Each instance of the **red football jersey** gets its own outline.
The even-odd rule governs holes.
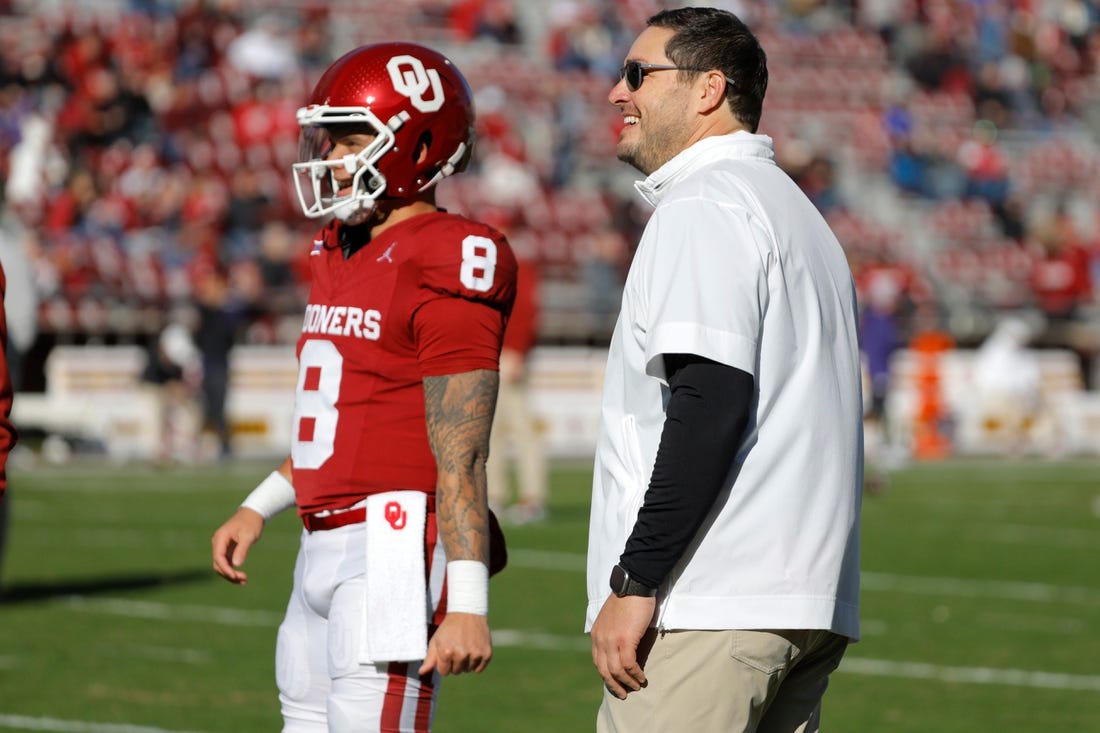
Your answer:
[[[18,437],[17,432],[9,418],[12,407],[13,396],[11,379],[7,364],[7,328],[6,313],[4,307],[4,297],[6,290],[6,275],[0,265],[0,502],[7,487],[6,473],[6,465],[9,454],[15,445]]]
[[[413,217],[394,225],[346,259],[339,242],[342,225],[334,221],[321,230],[310,253],[312,284],[297,350],[299,365],[291,455],[299,513],[348,507],[372,493],[404,488],[435,493],[436,464],[428,442],[422,378],[484,369],[497,370],[503,333],[515,297],[517,262],[503,234],[485,225],[441,211]]]

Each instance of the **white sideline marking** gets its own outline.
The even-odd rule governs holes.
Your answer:
[[[136,656],[148,659],[194,665],[204,665],[211,661],[210,655],[203,650],[188,648],[178,648],[158,646],[139,645],[124,647],[130,651]]]
[[[282,614],[265,611],[252,611],[230,608],[154,602],[113,598],[96,598],[74,595],[66,598],[64,602],[74,610],[105,613],[135,618],[185,620],[217,623],[234,626],[258,626],[271,627],[278,626],[282,619]]]
[[[508,549],[508,563],[517,565],[522,567],[553,570],[584,572],[586,568],[586,555],[578,553],[524,549]]]
[[[1041,583],[915,576],[864,571],[861,576],[861,585],[866,590],[968,597],[995,598],[1010,600],[1057,602],[1087,605],[1100,605],[1100,591],[1093,588],[1054,585]],[[509,563],[521,567],[536,569],[583,572],[586,566],[586,555],[579,553],[519,549],[509,550]]]
[[[43,717],[35,717],[15,715],[0,714],[0,728],[7,728],[40,731],[49,731],[55,733],[198,733],[191,731],[176,731],[154,727],[106,723],[97,723],[75,720],[65,720]]]
[[[1000,685],[1067,690],[1100,691],[1100,676],[1094,676],[1013,669],[1001,669],[978,667],[955,667],[913,662],[906,662],[845,656],[837,672],[883,677],[896,677],[951,682]],[[502,647],[516,647],[589,652],[591,648],[587,636],[563,636],[540,632],[528,632],[512,629],[495,630],[492,635],[494,645]]]
[[[44,484],[35,486],[35,492],[62,493],[111,493],[115,494],[136,493],[224,493],[224,486],[208,483],[204,479],[211,475],[220,478],[231,476],[249,480],[262,479],[271,469],[259,463],[230,463],[223,465],[211,466],[206,470],[195,471],[196,481],[186,485],[164,482],[165,476],[172,476],[170,471],[137,463],[117,467],[107,466],[89,464],[60,467],[41,464],[34,467],[35,476],[46,481],[70,479],[79,476],[79,481],[68,481],[63,484]],[[137,487],[127,483],[136,479],[147,479],[147,483]]]
[[[1053,585],[1041,583],[898,575],[864,571],[861,576],[861,585],[864,590],[887,591],[928,595],[946,595],[973,598],[995,598],[1020,601],[1059,602],[1086,605],[1100,605],[1100,591],[1092,588]]]
[[[1078,675],[1014,669],[977,668],[943,666],[921,663],[845,657],[837,671],[875,676],[896,677],[979,684],[988,684],[1069,690],[1100,691],[1100,676]]]
[[[1037,545],[1070,549],[1100,549],[1100,537],[1093,528],[1071,528],[1013,524],[983,525],[972,530],[970,536],[974,539],[1016,545]]]
[[[1100,676],[1091,676],[1009,669],[951,667],[920,663],[846,657],[839,671],[861,674],[983,684],[996,684],[1074,690],[1100,690]],[[154,619],[182,619],[246,626],[276,626],[281,618],[276,613],[200,606],[181,606],[160,603],[131,601],[122,599],[88,599],[73,596],[68,602],[75,609]],[[581,634],[567,636],[513,629],[498,629],[493,632],[493,642],[499,646],[583,652],[591,649],[587,637]],[[70,730],[45,728],[41,730]]]
[[[494,629],[492,633],[492,641],[495,646],[528,648],[558,651],[582,651],[586,652],[591,650],[591,644],[587,635],[565,636],[542,632],[511,629]]]

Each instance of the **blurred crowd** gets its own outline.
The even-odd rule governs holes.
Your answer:
[[[20,349],[71,340],[145,341],[172,324],[199,325],[198,314],[217,313],[239,343],[292,343],[298,329],[314,223],[301,218],[288,171],[297,154],[296,111],[327,64],[357,44],[399,39],[427,42],[455,58],[475,90],[479,137],[471,172],[441,184],[443,204],[499,226],[541,274],[543,342],[603,344],[610,332],[623,273],[647,213],[635,200],[630,169],[613,158],[621,118],[605,100],[630,40],[652,12],[671,4],[649,0],[336,0],[103,0],[0,1],[0,257],[25,259],[27,278],[10,284],[34,293],[30,317],[37,335]],[[898,344],[928,324],[976,344],[1004,311],[1024,312],[1052,345],[1069,345],[1088,359],[1096,348],[1094,279],[1100,272],[1100,2],[1080,0],[718,0],[760,32],[772,75],[760,131],[775,137],[779,161],[827,216],[851,258],[865,310],[887,323]]]

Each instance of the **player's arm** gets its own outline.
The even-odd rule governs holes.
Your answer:
[[[266,521],[294,505],[295,495],[291,480],[291,462],[289,456],[282,464],[259,484],[242,503],[234,515],[215,532],[212,538],[213,567],[217,573],[233,583],[244,585],[247,581],[247,575],[239,569],[245,561],[250,548],[261,536]]]
[[[483,671],[491,657],[491,642],[487,619],[488,599],[489,527],[485,466],[499,380],[497,371],[481,369],[452,375],[425,377],[424,384],[427,432],[438,470],[436,507],[439,535],[448,559],[448,614],[431,640],[421,675],[436,667],[442,675]]]

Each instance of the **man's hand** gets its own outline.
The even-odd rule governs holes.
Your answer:
[[[232,583],[243,585],[247,583],[247,575],[238,569],[245,562],[249,549],[261,536],[265,522],[262,516],[255,511],[242,507],[225,523],[215,532],[212,538],[213,567],[216,572]]]
[[[488,665],[492,655],[491,636],[486,616],[466,613],[448,613],[430,641],[425,659],[418,672],[419,675],[429,674],[433,669],[437,669],[441,675],[460,674],[467,672],[482,672]]]
[[[593,661],[609,691],[619,699],[625,699],[630,692],[639,690],[646,685],[646,678],[638,657],[639,644],[649,628],[656,610],[656,599],[652,597],[630,596],[619,597],[612,595],[605,602],[591,630],[592,650]]]

